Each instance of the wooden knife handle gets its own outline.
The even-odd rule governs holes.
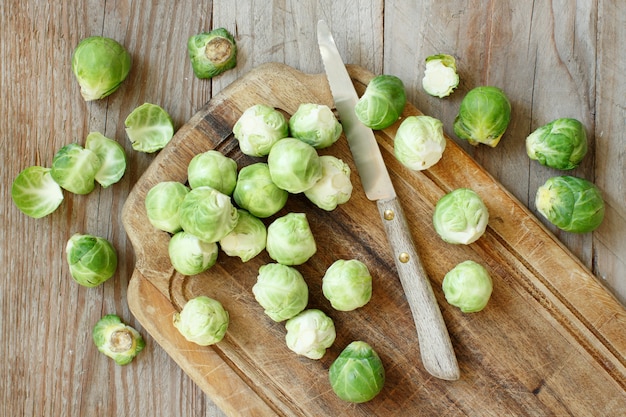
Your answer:
[[[446,380],[457,380],[460,376],[460,372],[449,334],[427,275],[416,251],[408,224],[398,199],[394,197],[389,199],[378,200],[377,204],[393,254],[399,277],[415,322],[423,364],[426,370],[435,377]]]

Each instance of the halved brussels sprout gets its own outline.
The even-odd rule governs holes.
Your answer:
[[[231,195],[235,187],[237,179],[237,164],[234,160],[215,150],[210,150],[194,156],[188,166],[188,183],[191,188],[197,188],[203,186],[209,186],[226,195]]]
[[[506,95],[501,89],[491,86],[482,86],[471,89],[463,99],[460,106],[459,112],[454,121],[454,132],[460,139],[464,139],[474,146],[480,143],[493,147],[497,146],[509,124],[511,116],[511,105]]]
[[[340,137],[342,130],[342,126],[338,121],[331,109],[328,106],[315,103],[302,103],[289,120],[289,130],[292,136],[312,146],[317,149],[327,148],[336,142]]]
[[[20,211],[29,216],[35,218],[41,218],[55,211],[60,205],[64,198],[63,193],[61,188],[52,177],[50,173],[52,169],[39,166],[31,166],[20,172],[12,183],[11,195],[14,202]]]
[[[92,336],[94,343],[99,351],[112,359],[119,365],[126,365],[130,363],[145,346],[145,342],[142,337],[136,329],[123,323],[118,315],[109,314],[104,316],[97,322],[92,331]]]
[[[349,260],[337,260],[327,269],[322,280],[322,290],[324,295],[330,302],[333,308],[340,311],[350,311],[362,307],[370,301],[372,294],[372,278],[366,265],[360,261],[355,259]]]
[[[94,287],[99,285],[106,281],[113,276],[117,268],[118,261],[116,251],[109,241],[103,238],[87,234],[83,234],[75,233],[68,241],[66,247],[66,256],[72,278],[79,284],[86,287]]]
[[[285,325],[287,332],[285,338],[288,348],[297,354],[314,360],[321,359],[327,350],[334,343],[336,336],[334,321],[319,309],[309,309],[301,312],[288,320]]]
[[[486,268],[475,261],[468,260],[458,264],[443,277],[442,288],[445,296],[448,303],[459,308],[463,313],[469,313],[481,311],[485,307],[489,300],[492,292],[493,286],[492,280]]]
[[[140,152],[151,153],[155,152],[165,147],[170,141],[174,134],[174,127],[173,122],[169,114],[161,107],[157,105],[149,103],[144,103],[136,108],[129,114],[125,120],[125,130],[128,137],[132,144],[133,149]]]
[[[378,75],[369,82],[364,93],[359,99],[355,107],[355,111],[356,115],[363,124],[372,129],[379,130],[389,127],[398,120],[406,104],[406,92],[402,80],[396,76],[392,75]]]
[[[270,106],[262,104],[256,104],[244,111],[233,127],[233,134],[238,141],[241,151],[246,155],[257,157],[269,155],[270,150],[276,142],[288,136],[289,132],[289,128],[288,123],[283,114],[279,111]]]
[[[95,187],[95,178],[102,164],[96,153],[83,147],[76,143],[72,143],[62,147],[55,155],[53,159],[50,173],[52,177],[61,187],[70,192],[77,194],[89,194]]]
[[[235,67],[237,62],[237,48],[235,40],[231,34],[224,28],[218,28],[209,32],[205,32],[192,36],[188,39],[187,48],[193,71],[196,76],[201,79],[209,79]]]
[[[267,227],[267,238],[266,249],[270,257],[274,260],[285,265],[299,265],[304,263],[316,253],[317,247],[305,213],[296,213],[292,212],[276,219]]]
[[[233,230],[237,223],[238,219],[238,213],[236,208],[232,204],[230,197],[210,187],[205,186],[193,189],[186,194],[179,208],[179,217],[181,226],[183,230],[192,234],[206,242],[217,242]]]
[[[275,214],[284,207],[288,199],[289,192],[279,187],[272,181],[268,164],[262,162],[259,162],[243,167],[239,172],[236,185],[233,194],[233,199],[238,206],[248,211],[253,215],[260,218],[266,218]]]
[[[345,348],[331,365],[329,369],[329,378],[332,389],[338,397],[345,401],[353,403],[363,403],[371,400],[382,391],[385,381],[385,372],[383,364],[379,356],[370,345],[362,341],[353,341]]]
[[[586,154],[588,147],[586,133],[585,129],[581,122],[572,118],[560,118],[540,127],[531,133],[526,139],[526,148],[528,156],[545,166],[562,170],[567,170],[576,168]]]
[[[304,191],[305,196],[318,207],[327,211],[332,211],[340,204],[344,204],[350,199],[353,188],[350,176],[351,172],[350,168],[345,162],[338,158],[331,155],[324,155],[319,158],[322,169],[322,177],[310,188]]]
[[[433,224],[436,231],[444,241],[454,244],[469,244],[474,242],[484,234],[488,223],[489,217],[488,210],[479,195],[471,189],[463,188],[459,188],[445,195],[437,202],[433,216]]]
[[[456,71],[456,61],[453,56],[446,54],[438,54],[426,57],[426,67],[422,83],[424,90],[430,95],[442,98],[450,95],[459,83],[459,76]]]
[[[255,298],[268,316],[274,321],[279,322],[290,319],[304,310],[308,302],[309,292],[307,284],[300,272],[292,267],[278,263],[270,263],[260,267],[256,282],[252,289]]]
[[[228,256],[238,256],[245,263],[263,251],[266,247],[267,231],[265,224],[259,219],[243,209],[238,209],[239,216],[238,221],[234,229],[219,241],[220,247]]]
[[[117,142],[104,136],[98,132],[90,132],[86,139],[85,148],[94,152],[99,158],[101,165],[95,176],[95,180],[103,187],[107,187],[118,182],[125,173],[127,161],[125,152],[122,146]]]
[[[402,121],[396,133],[394,140],[394,154],[401,163],[412,170],[422,170],[430,168],[440,160],[446,147],[446,140],[443,133],[443,125],[441,121],[432,117],[423,115],[409,116]]]
[[[169,241],[168,248],[168,254],[173,267],[178,272],[184,275],[195,275],[205,271],[212,267],[216,262],[218,255],[219,248],[215,242],[205,242],[190,233],[183,231],[179,231],[173,235]]]
[[[294,194],[302,192],[312,187],[322,177],[322,169],[318,154],[315,148],[308,144],[296,138],[284,138],[276,143],[270,151],[267,161],[271,178],[278,187]]]
[[[173,325],[183,336],[187,340],[202,346],[207,346],[212,345],[221,341],[225,335],[229,324],[229,315],[220,302],[207,296],[198,296],[187,301],[180,312],[173,315]]]
[[[163,181],[153,186],[146,195],[145,200],[146,213],[149,221],[155,228],[171,233],[176,233],[182,229],[180,221],[179,209],[182,202],[189,191],[188,187],[181,183],[176,181]]]

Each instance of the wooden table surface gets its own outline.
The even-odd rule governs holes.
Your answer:
[[[586,125],[591,148],[582,165],[571,173],[594,181],[603,192],[607,208],[604,222],[593,234],[577,235],[550,230],[624,303],[626,299],[626,192],[625,183],[626,57],[622,52],[626,37],[626,3],[610,0],[587,2],[541,0],[536,2],[425,0],[418,2],[384,1],[251,2],[217,1],[157,2],[142,0],[73,2],[24,0],[0,2],[0,95],[2,228],[0,232],[1,263],[6,269],[0,284],[0,354],[4,374],[0,389],[0,416],[82,416],[86,415],[215,416],[224,415],[141,327],[127,308],[126,291],[136,258],[120,219],[127,194],[156,156],[134,151],[124,133],[124,118],[144,101],[160,105],[168,111],[179,128],[210,98],[250,69],[267,62],[281,62],[307,73],[321,73],[322,67],[316,44],[315,26],[318,19],[327,19],[346,63],[358,64],[374,73],[396,74],[404,81],[410,101],[420,110],[443,121],[447,132],[517,198],[534,211],[534,192],[548,177],[561,174],[527,159],[523,140],[533,129],[558,117],[576,117]],[[58,210],[43,219],[31,219],[20,212],[10,200],[11,182],[20,171],[31,165],[49,166],[57,149],[74,141],[82,144],[90,131],[98,131],[122,144],[128,154],[128,168],[121,182],[82,197],[68,193]],[[130,75],[118,91],[106,99],[85,103],[69,66],[73,49],[83,37],[100,34],[120,41],[132,54],[133,66]],[[513,109],[510,128],[496,149],[470,146],[453,136],[452,123],[464,93],[477,85],[497,85],[510,97]],[[114,277],[97,288],[80,287],[71,279],[65,259],[65,244],[71,235],[78,232],[108,237],[119,253],[119,267]],[[195,79],[187,56],[186,41],[190,35],[222,26],[234,33],[239,47],[238,67],[210,81]],[[91,340],[91,328],[102,315],[114,312],[143,333],[148,346],[131,365],[121,367],[98,352]],[[445,100],[427,96],[420,87],[426,56],[444,52],[456,56],[461,80],[458,90]]]

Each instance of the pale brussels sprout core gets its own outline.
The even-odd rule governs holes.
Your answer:
[[[230,197],[210,187],[205,186],[193,189],[187,193],[179,207],[179,218],[182,229],[194,235],[205,242],[217,242],[233,230],[236,225],[238,218],[238,214],[237,210],[233,205]]]
[[[242,262],[246,262],[253,258],[266,248],[267,230],[265,224],[259,219],[243,209],[238,210],[239,215],[237,224],[233,230],[219,241],[221,249],[229,256],[236,256],[240,258]]]
[[[89,194],[95,187],[95,177],[101,167],[101,162],[96,153],[83,147],[76,143],[72,143],[62,147],[53,158],[50,175],[64,189],[75,194]]]
[[[413,170],[422,170],[430,168],[440,160],[446,147],[446,140],[443,133],[443,125],[441,121],[433,117],[422,115],[416,116],[409,116],[402,121],[396,133],[394,140],[394,153],[397,159],[404,165]]]
[[[103,187],[107,187],[118,182],[125,173],[127,161],[125,152],[122,146],[117,142],[104,136],[98,132],[90,132],[87,136],[85,144],[85,148],[94,152],[100,160],[101,165],[95,176],[95,180]]]
[[[180,313],[175,313],[173,317],[173,324],[185,339],[201,346],[207,346],[215,344],[222,340],[227,330],[229,323],[229,315],[220,302],[207,296],[198,296],[187,301],[183,307]]]
[[[299,106],[297,110],[289,119],[289,129],[291,136],[300,140],[312,146],[317,149],[327,148],[336,142],[340,136],[342,131],[342,126],[338,121],[332,111],[328,106],[314,103],[304,103]]]
[[[276,219],[267,227],[267,236],[266,249],[270,257],[277,262],[286,265],[300,265],[304,263],[316,253],[317,247],[305,213],[296,213],[292,212]]]
[[[474,242],[480,238],[484,233],[488,224],[489,216],[488,210],[479,195],[471,189],[463,188],[459,188],[445,195],[437,202],[433,216],[433,223],[436,231],[444,241],[454,244],[469,244]]]
[[[165,147],[170,141],[174,134],[174,127],[173,122],[169,114],[161,107],[157,105],[149,103],[144,103],[136,108],[129,114],[125,120],[125,130],[128,138],[131,142],[134,150],[147,153],[153,153]]]
[[[442,288],[445,296],[448,303],[459,308],[462,312],[467,313],[477,312],[483,310],[490,298],[492,292],[493,286],[492,280],[486,268],[474,261],[468,260],[458,264],[443,277]]]
[[[485,144],[494,148],[498,144],[509,124],[511,116],[511,105],[506,95],[501,89],[491,86],[482,86],[471,89],[463,99],[460,106],[459,112],[454,121],[454,132],[459,138],[467,140],[471,145]]]
[[[55,211],[60,205],[64,198],[63,193],[61,188],[52,177],[50,173],[51,169],[39,166],[31,166],[20,172],[12,183],[11,194],[13,201],[20,211],[33,218],[41,218]]]
[[[267,161],[271,179],[278,187],[292,193],[296,194],[304,191],[312,187],[322,177],[322,169],[318,154],[315,148],[308,144],[296,138],[284,138],[276,143],[270,151]]]
[[[287,332],[285,338],[288,348],[297,354],[314,360],[321,359],[324,355],[327,349],[334,343],[336,336],[335,326],[333,320],[320,310],[316,309],[311,309],[303,311],[294,317],[290,318],[285,325]]]
[[[307,284],[300,272],[292,267],[278,263],[270,263],[260,267],[256,282],[252,289],[255,298],[266,314],[274,321],[279,322],[290,319],[304,310],[308,302],[309,293]]]
[[[206,242],[185,231],[181,231],[174,234],[169,241],[168,248],[168,254],[173,267],[178,272],[184,275],[195,275],[205,271],[212,267],[216,262],[219,250],[218,245],[214,242]]]
[[[304,191],[305,196],[318,207],[327,211],[332,211],[339,205],[345,203],[350,199],[353,188],[350,177],[351,171],[348,165],[340,159],[331,155],[324,155],[319,157],[322,169],[322,177],[310,188]]]
[[[80,86],[82,98],[87,101],[101,99],[111,94],[118,89],[121,83],[126,79],[131,67],[131,56],[120,43],[110,38],[98,36],[91,36],[80,41],[73,53],[71,64],[73,72]]]
[[[590,232],[598,228],[604,219],[605,209],[605,204],[600,191],[596,185],[584,179],[571,176],[556,176],[548,179],[537,191],[535,202],[538,211],[551,223],[562,230],[574,233],[585,233]]]
[[[569,170],[577,167],[587,153],[588,147],[585,128],[580,121],[570,118],[560,118],[540,127],[530,134],[526,139],[526,148],[528,156],[545,166],[562,170]]]
[[[240,149],[246,155],[258,157],[268,155],[271,149],[276,142],[288,136],[289,132],[289,126],[287,121],[282,113],[270,106],[262,104],[257,104],[244,111],[233,127],[233,134],[238,141]]]
[[[385,372],[383,364],[379,356],[370,345],[362,341],[353,341],[345,348],[331,365],[329,369],[329,378],[332,389],[338,397],[345,401],[353,403],[363,403],[371,400],[382,391],[385,381]]]
[[[209,32],[205,32],[189,37],[187,45],[188,53],[194,74],[201,79],[209,79],[235,67],[237,62],[237,48],[235,40],[231,33],[224,28],[218,28]]]
[[[95,287],[106,281],[113,276],[117,268],[118,261],[116,252],[110,242],[103,238],[87,234],[83,234],[75,233],[68,241],[66,247],[66,256],[72,278],[79,284],[86,287]]]
[[[123,323],[118,315],[108,314],[101,318],[92,329],[92,338],[97,348],[100,352],[114,360],[119,365],[127,365],[142,351],[145,346],[145,342],[142,337],[136,329]]]
[[[272,181],[268,164],[263,162],[259,162],[243,167],[239,172],[233,195],[233,199],[239,207],[245,209],[253,215],[260,218],[266,218],[272,216],[284,207],[288,199],[289,192],[280,188]]]
[[[389,127],[398,120],[406,104],[406,93],[403,82],[398,77],[391,75],[380,75],[373,78],[368,84],[364,93],[359,99],[355,107],[355,111],[356,115],[363,124],[372,129],[379,130]]]
[[[237,165],[235,161],[218,151],[210,150],[203,153],[198,154],[193,157],[188,166],[188,183],[191,188],[197,188],[203,186],[209,186],[226,195],[232,195],[237,179]]]
[[[456,71],[456,62],[453,56],[446,54],[439,54],[430,56],[426,58],[426,67],[422,83],[424,90],[430,95],[442,98],[450,95],[459,83],[459,76]]]
[[[350,311],[362,307],[370,301],[372,294],[372,278],[366,265],[360,261],[354,259],[349,260],[337,260],[327,269],[322,280],[322,288],[324,296],[329,300],[333,308],[340,311]]]
[[[155,228],[171,233],[176,233],[182,229],[179,213],[179,208],[183,200],[189,191],[188,187],[181,183],[176,181],[163,181],[153,186],[146,195],[145,202],[146,213],[149,221]]]

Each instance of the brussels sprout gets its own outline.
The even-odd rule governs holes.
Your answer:
[[[426,57],[426,67],[422,83],[424,90],[430,95],[442,98],[450,95],[459,83],[459,76],[457,73],[456,62],[453,56],[446,54],[438,54]]]
[[[195,275],[205,271],[212,267],[216,262],[218,255],[218,248],[217,244],[213,242],[209,243],[201,240],[195,236],[185,231],[181,231],[174,234],[171,238],[168,245],[168,254],[173,267],[179,273],[185,275]]]
[[[207,296],[198,296],[187,301],[183,307],[180,313],[175,313],[173,317],[173,324],[184,337],[187,340],[202,346],[212,345],[221,341],[226,333],[229,323],[229,315],[220,302]]]
[[[511,105],[506,95],[501,89],[491,86],[481,86],[470,90],[461,102],[460,108],[453,125],[455,134],[461,139],[467,140],[471,145],[477,145],[480,143],[493,147],[497,145],[509,125],[511,114]]]
[[[77,194],[89,194],[95,187],[95,177],[101,167],[101,162],[96,153],[83,147],[76,143],[71,143],[61,148],[53,158],[50,175],[61,187],[70,192]]]
[[[273,145],[278,141],[288,136],[289,132],[289,126],[287,121],[282,113],[272,107],[262,104],[257,104],[245,110],[233,127],[233,134],[238,141],[240,149],[246,155],[257,157],[268,155]]]
[[[322,280],[322,290],[324,295],[330,302],[333,308],[340,311],[350,311],[362,307],[370,301],[372,293],[372,278],[366,265],[360,261],[354,259],[349,260],[337,260],[327,269]]]
[[[266,218],[272,216],[284,207],[288,199],[288,192],[278,187],[271,179],[268,163],[259,162],[243,167],[239,172],[236,185],[233,194],[233,199],[238,206],[248,211],[253,215],[260,218]]]
[[[187,48],[193,71],[196,76],[201,79],[209,79],[235,67],[237,62],[237,48],[235,40],[231,34],[224,28],[218,28],[209,32],[205,32],[192,36],[188,39]]]
[[[351,197],[353,187],[350,178],[351,171],[348,165],[340,159],[330,155],[324,155],[319,158],[322,169],[322,177],[310,188],[304,191],[305,196],[318,207],[327,211],[332,211],[340,204],[346,203]]]
[[[316,253],[316,244],[308,222],[305,213],[289,213],[272,221],[267,230],[267,238],[266,249],[270,257],[274,260],[285,265],[301,265]]]
[[[232,204],[230,197],[210,187],[205,186],[193,189],[186,194],[179,208],[179,218],[182,229],[196,236],[200,239],[206,242],[217,242],[233,230],[236,225],[238,218],[238,213],[236,208]]]
[[[587,152],[588,148],[586,133],[585,129],[581,122],[575,119],[569,118],[559,118],[537,129],[526,138],[526,148],[528,156],[545,166],[562,170],[569,170],[577,167]]]
[[[95,287],[101,284],[113,276],[117,268],[118,261],[116,252],[110,242],[103,238],[87,234],[83,234],[75,233],[68,241],[66,247],[66,256],[72,278],[79,284],[86,287]]]
[[[481,311],[485,307],[489,300],[491,295],[493,286],[491,277],[485,267],[471,260],[467,260],[458,264],[444,276],[442,287],[444,294],[448,303],[459,308],[463,313],[469,313]]]
[[[82,98],[87,101],[101,99],[111,94],[118,89],[121,83],[126,79],[131,67],[131,56],[121,44],[110,38],[98,36],[91,36],[80,41],[73,54],[71,62],[72,70],[80,86]]]
[[[238,221],[234,229],[219,241],[221,249],[229,256],[237,256],[241,258],[242,262],[247,262],[266,248],[267,230],[265,224],[259,219],[243,209],[239,209]]]
[[[237,163],[232,159],[215,150],[211,150],[198,154],[193,157],[188,166],[188,183],[191,188],[197,188],[203,186],[209,186],[226,195],[231,195],[235,187],[237,179]]]
[[[381,359],[371,346],[365,342],[361,341],[353,341],[345,348],[331,365],[329,371],[329,378],[332,389],[338,397],[345,401],[355,403],[361,403],[369,401],[379,394],[383,387],[385,382],[385,371]]]
[[[488,224],[489,216],[488,210],[479,195],[470,189],[464,188],[459,188],[445,195],[437,202],[433,216],[433,223],[436,231],[444,241],[454,244],[469,244],[474,242],[480,238],[484,233]]]
[[[125,130],[128,137],[132,144],[133,149],[140,152],[151,153],[158,151],[167,145],[173,137],[174,131],[174,127],[173,122],[169,114],[161,107],[157,105],[149,103],[144,103],[136,108],[129,114],[125,120]]]
[[[312,146],[317,149],[327,148],[336,142],[340,136],[342,131],[342,126],[338,121],[331,109],[328,106],[314,103],[302,103],[289,120],[289,127],[292,137],[296,138]]]
[[[182,183],[175,181],[163,181],[153,186],[146,195],[145,202],[146,213],[149,221],[155,228],[171,233],[175,233],[183,229],[180,222],[179,209],[183,200],[190,190]]]
[[[101,318],[92,329],[92,336],[94,343],[99,351],[113,360],[119,365],[127,365],[144,349],[145,343],[142,337],[136,329],[123,323],[118,315],[108,314]]]
[[[599,227],[603,220],[605,211],[605,205],[599,188],[592,183],[584,179],[571,176],[559,176],[550,178],[537,190],[535,202],[537,209],[548,221],[564,231],[576,233],[589,233]]]
[[[256,282],[252,288],[252,291],[257,302],[264,308],[264,312],[274,321],[279,322],[290,319],[304,310],[308,302],[309,293],[307,284],[299,271],[292,267],[278,263],[270,263],[260,267]]]
[[[355,112],[360,121],[368,127],[375,130],[380,130],[388,127],[395,123],[401,115],[406,103],[406,94],[403,82],[398,77],[391,75],[380,75],[373,78],[368,84],[364,93],[358,101],[355,107]]]
[[[335,326],[333,320],[320,310],[316,309],[310,309],[303,311],[288,320],[285,325],[287,332],[285,338],[288,348],[297,354],[314,360],[321,359],[324,355],[327,349],[334,343],[336,336]]]
[[[94,152],[99,158],[101,165],[95,176],[95,180],[103,187],[107,187],[118,182],[125,173],[127,163],[125,151],[119,143],[106,137],[98,132],[90,132],[86,139],[85,148]]]
[[[410,116],[404,119],[397,130],[394,140],[394,153],[397,159],[404,165],[413,170],[422,170],[430,168],[440,160],[446,147],[446,140],[443,133],[443,126],[441,121],[432,117],[423,115],[417,116]]]
[[[16,177],[12,184],[11,195],[14,202],[20,211],[29,216],[35,218],[41,218],[53,212],[59,207],[62,202],[64,197],[61,187],[55,182],[50,173],[51,169],[39,166],[31,166],[21,171]]]
[[[322,177],[322,169],[318,154],[315,148],[308,144],[296,138],[286,138],[277,142],[270,151],[267,161],[271,179],[278,187],[294,194],[302,192],[313,186]]]

